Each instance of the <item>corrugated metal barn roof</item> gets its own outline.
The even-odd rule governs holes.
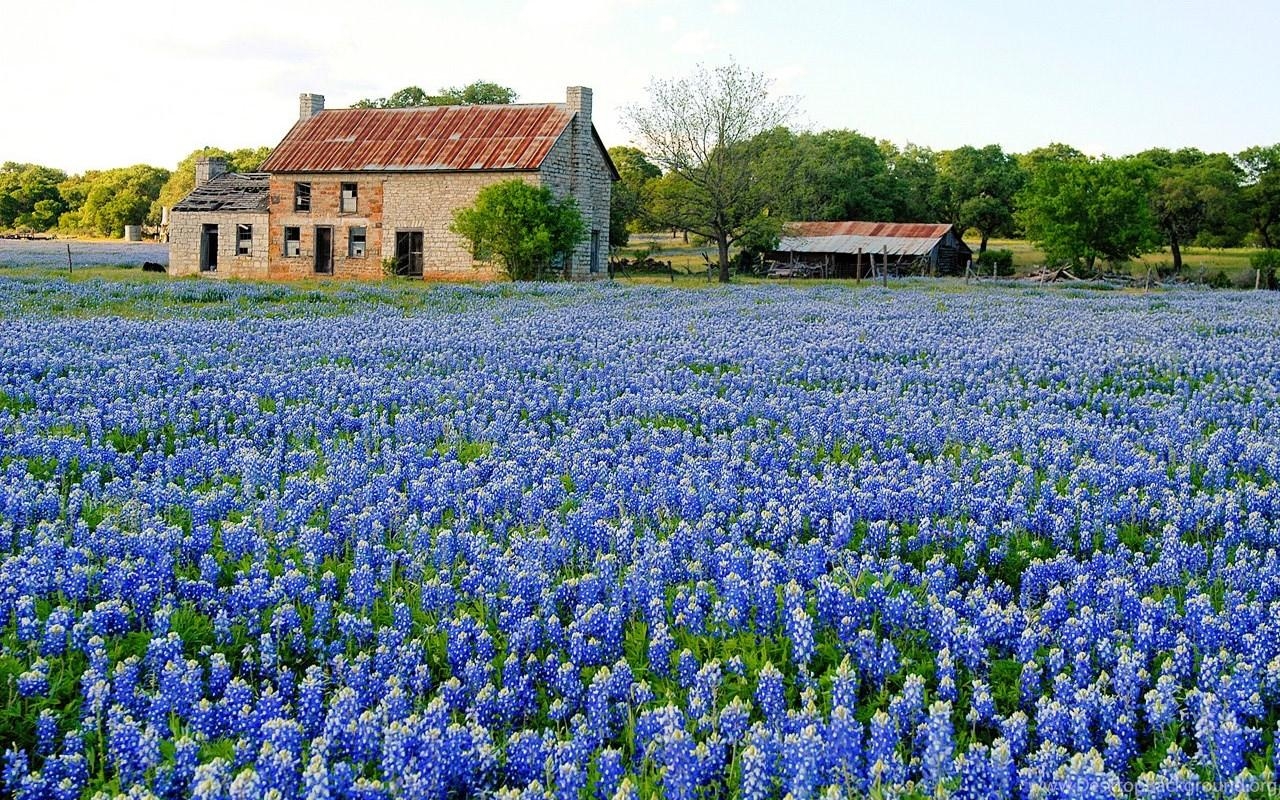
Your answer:
[[[894,256],[921,256],[929,253],[952,228],[950,224],[891,223],[855,221],[836,222],[801,222],[789,224],[777,248],[781,252],[840,253],[887,253]]]
[[[213,179],[208,183],[195,189],[173,207],[172,211],[195,212],[225,211],[234,212],[267,212],[269,176],[266,172],[248,173],[225,173]]]
[[[536,170],[572,119],[572,114],[564,104],[492,105],[431,107],[407,109],[331,109],[297,123],[260,169],[269,172],[346,172],[370,170],[425,171]]]

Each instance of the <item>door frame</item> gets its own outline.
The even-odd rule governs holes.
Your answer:
[[[201,228],[199,272],[216,272],[218,264],[218,253],[219,225],[215,223],[203,223]]]
[[[334,255],[333,226],[317,225],[314,229],[315,243],[313,263],[314,274],[334,275]],[[321,234],[322,230],[327,238],[327,269],[322,269],[321,258]]]

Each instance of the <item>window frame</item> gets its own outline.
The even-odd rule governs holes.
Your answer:
[[[359,203],[358,186],[358,182],[341,182],[339,196],[339,213],[350,214],[358,213]],[[349,198],[347,193],[349,187],[351,193]],[[350,201],[350,207],[348,207],[348,198]]]
[[[351,226],[347,228],[348,234],[348,243],[347,258],[363,258],[367,257],[368,249],[367,243],[368,231],[367,226]],[[357,254],[354,250],[356,231],[359,231],[360,243],[360,252]]]
[[[294,202],[293,204],[295,213],[310,213],[312,206],[312,186],[311,182],[294,182]]]
[[[301,226],[284,226],[283,231],[283,247],[282,251],[283,257],[290,258],[294,258],[301,257]],[[289,246],[292,241],[296,246],[296,252],[290,253]],[[290,238],[290,231],[294,232],[294,238]]]
[[[252,238],[253,224],[236,223],[236,256],[253,256],[253,242]]]

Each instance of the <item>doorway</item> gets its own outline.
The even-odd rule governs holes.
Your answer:
[[[203,224],[201,234],[200,257],[200,272],[213,272],[217,271],[218,255],[218,224]]]
[[[396,244],[396,275],[403,276],[421,277],[423,273],[423,231],[397,231],[395,240]]]
[[[315,273],[320,274],[332,275],[333,271],[333,228],[326,226],[316,226],[315,231]]]

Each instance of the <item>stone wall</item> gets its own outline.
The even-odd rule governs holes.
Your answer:
[[[321,173],[317,174],[279,174],[271,176],[268,193],[271,224],[268,248],[271,278],[287,279],[316,277],[315,260],[316,227],[332,228],[333,277],[346,278],[380,279],[382,275],[381,257],[383,236],[384,184],[388,179],[381,176],[356,173]],[[307,213],[294,211],[294,190],[297,182],[311,183],[311,210]],[[355,212],[341,212],[340,189],[342,183],[357,183],[357,205]],[[286,227],[299,227],[301,248],[298,256],[284,256],[284,231]],[[366,234],[365,256],[349,257],[350,233],[354,227],[364,227]]]
[[[608,166],[589,131],[587,135],[591,146],[576,153],[571,132],[567,130],[557,142],[542,165],[540,173],[543,183],[558,197],[573,196],[587,228],[586,238],[575,250],[570,260],[568,277],[574,280],[584,280],[607,277],[609,218],[612,183]],[[598,272],[591,273],[591,238],[593,231],[597,233],[599,243]]]
[[[468,240],[449,230],[455,209],[473,205],[480,190],[495,183],[515,179],[537,184],[540,176],[533,172],[486,172],[480,173],[441,172],[394,175],[386,178],[384,189],[384,204],[382,254],[386,259],[395,257],[395,231],[421,230],[423,234],[424,278],[475,280],[499,278],[499,270],[495,266],[474,260]]]
[[[265,279],[269,276],[268,235],[268,215],[258,212],[179,212],[171,213],[170,232],[170,258],[169,273],[173,275],[191,275],[202,274],[212,277]],[[218,262],[216,271],[201,273],[200,268],[202,226],[207,224],[218,224]],[[237,255],[237,227],[240,223],[252,225],[251,255]]]

